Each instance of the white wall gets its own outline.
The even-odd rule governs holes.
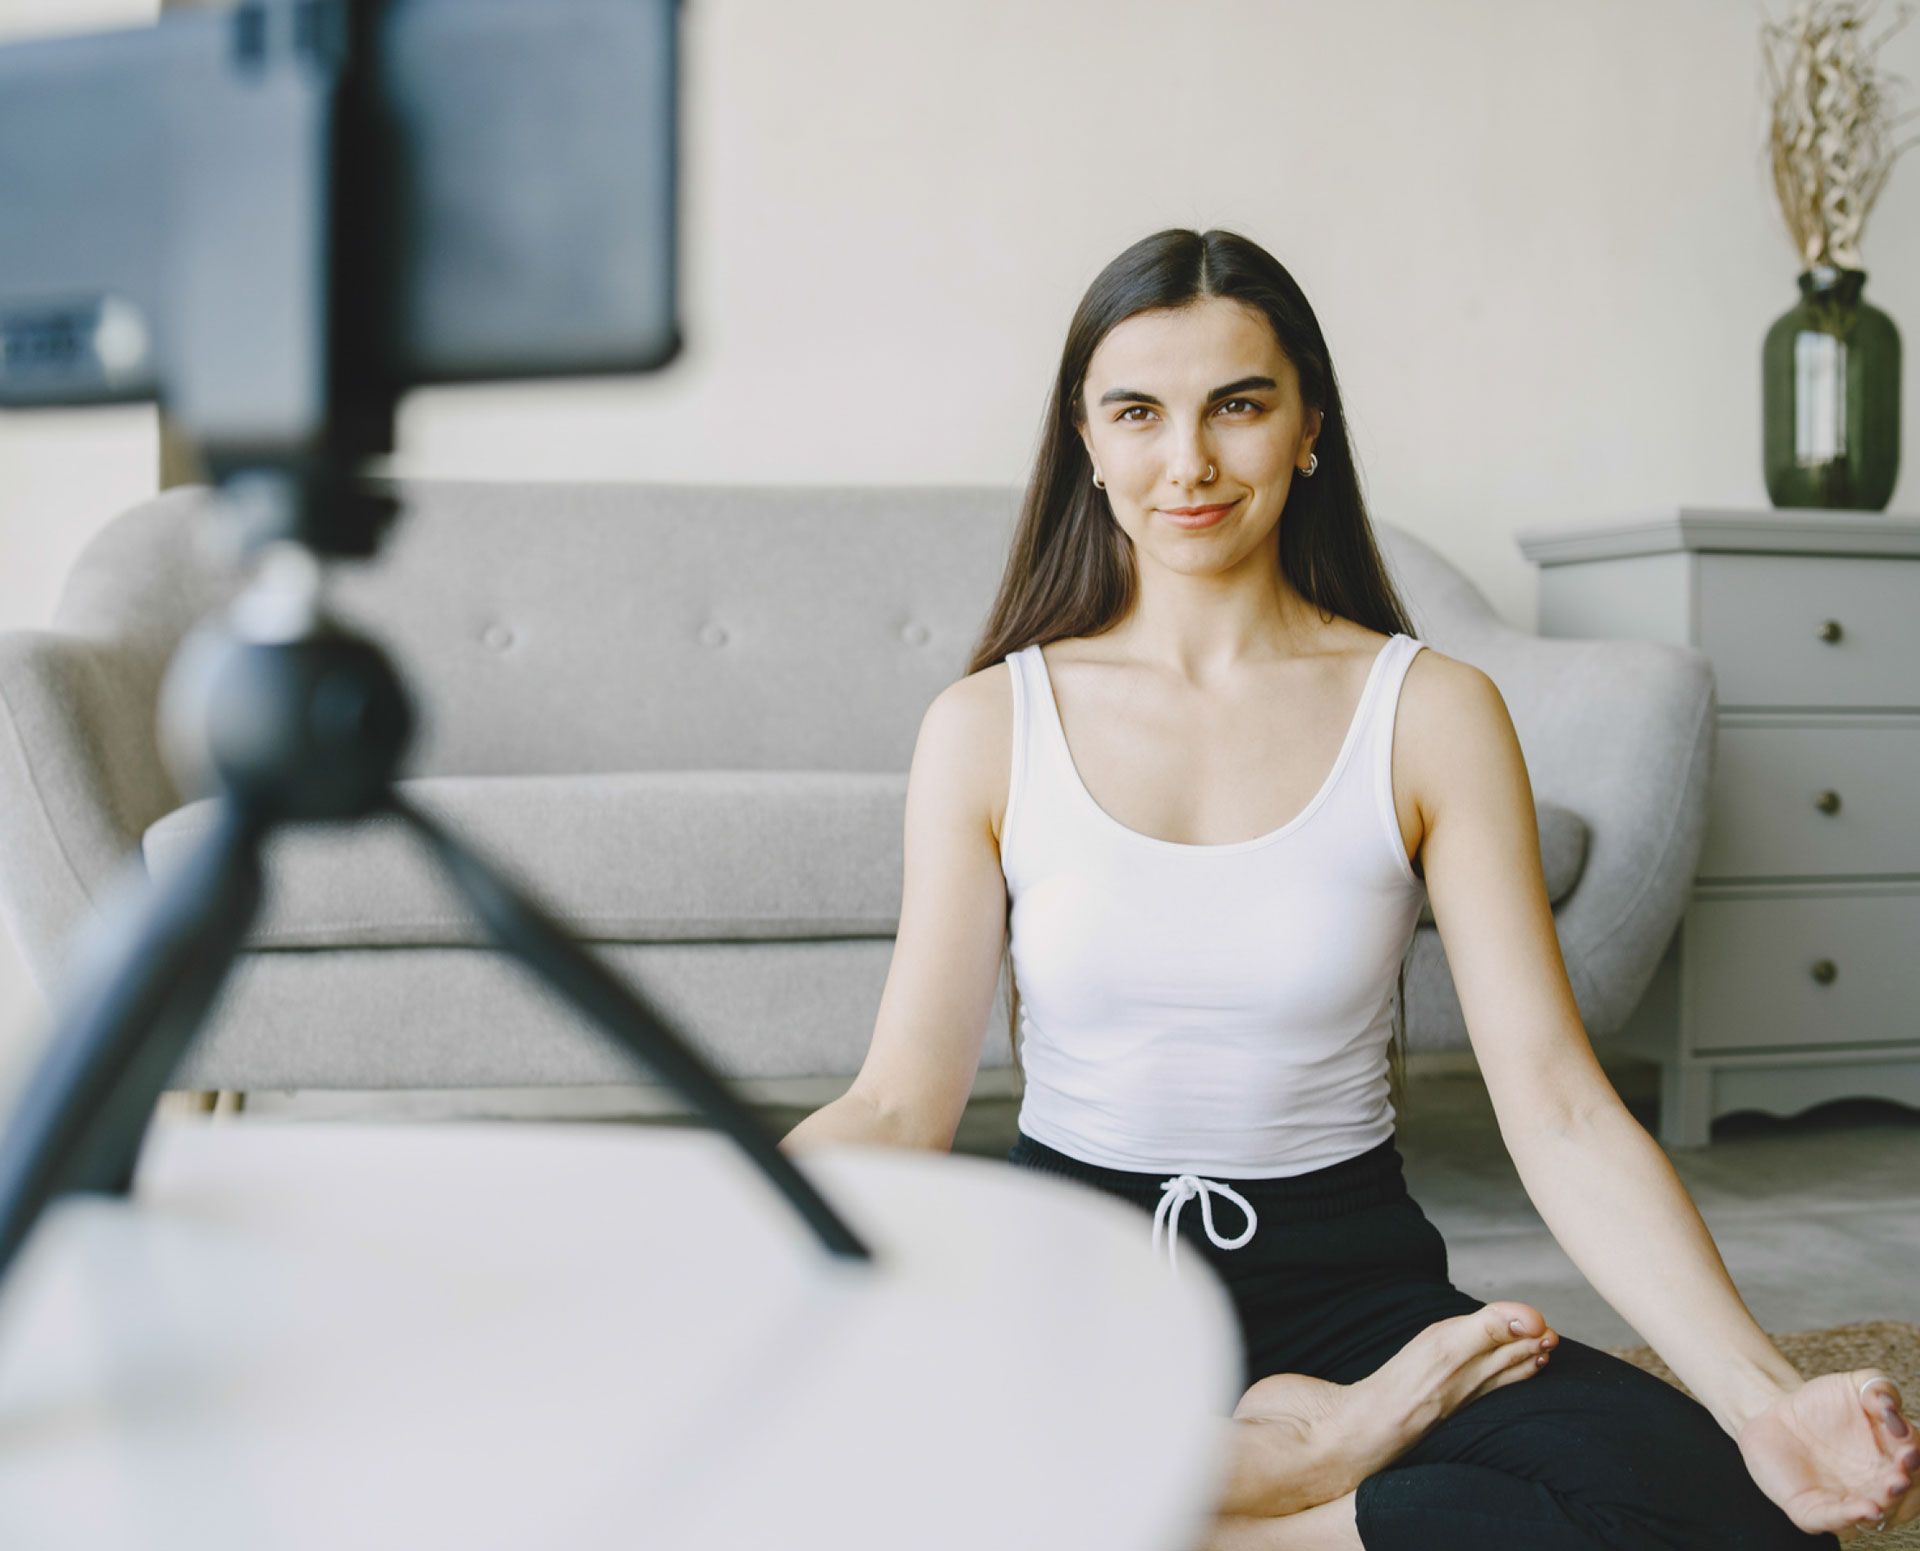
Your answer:
[[[1533,624],[1534,577],[1512,542],[1514,528],[1675,502],[1761,505],[1759,346],[1766,327],[1795,297],[1796,262],[1775,206],[1766,161],[1759,7],[1748,0],[1372,0],[1343,7],[1267,0],[966,0],[937,7],[889,0],[688,0],[683,256],[686,354],[654,379],[423,391],[404,405],[392,472],[420,475],[812,483],[1014,481],[1025,475],[1069,312],[1096,270],[1130,241],[1168,224],[1237,228],[1275,251],[1313,300],[1332,348],[1375,517],[1414,530],[1465,568],[1512,623]],[[156,451],[150,411],[41,419],[0,416],[0,627],[44,621],[65,564],[95,525],[153,488]],[[1920,334],[1920,156],[1898,165],[1867,230],[1868,297]],[[153,12],[143,0],[0,0],[0,31],[47,32]],[[1920,408],[1908,393],[1899,509],[1913,506]],[[1882,67],[1914,78],[1920,22],[1885,46]],[[0,1009],[22,1006],[16,975],[0,965]]]

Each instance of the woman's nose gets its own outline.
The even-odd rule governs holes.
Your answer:
[[[1178,449],[1170,459],[1169,470],[1171,481],[1177,485],[1205,483],[1207,470],[1214,466],[1215,460],[1203,437],[1195,437]]]

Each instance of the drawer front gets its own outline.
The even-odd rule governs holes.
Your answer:
[[[1698,647],[1712,660],[1720,706],[1920,708],[1920,560],[1880,557],[1782,556],[1707,552],[1698,556]],[[1839,626],[1838,639],[1828,642],[1821,635],[1829,620]]]
[[[1774,718],[1745,720],[1734,715],[1718,723],[1707,830],[1697,876],[1703,879],[1725,878],[1920,873],[1920,718]]]
[[[1695,1051],[1920,1043],[1920,889],[1908,892],[1693,899],[1684,921],[1684,992]]]

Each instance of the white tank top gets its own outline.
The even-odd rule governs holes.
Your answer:
[[[1010,941],[1027,1085],[1017,1123],[1028,1136],[1082,1161],[1124,1170],[1261,1178],[1301,1174],[1362,1154],[1394,1134],[1387,1058],[1396,975],[1414,934],[1425,890],[1406,857],[1391,790],[1391,737],[1401,683],[1422,641],[1397,633],[1379,651],[1336,760],[1319,791],[1291,821],[1266,835],[1231,844],[1189,845],[1148,836],[1123,825],[1096,804],[1073,765],[1039,645],[1010,654],[1014,727],[1012,769],[1000,851],[1011,903]]]

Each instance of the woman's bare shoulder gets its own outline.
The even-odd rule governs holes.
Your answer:
[[[1397,776],[1403,776],[1425,820],[1430,821],[1446,786],[1450,757],[1460,754],[1467,743],[1510,736],[1511,723],[1497,685],[1482,669],[1428,647],[1415,654],[1403,681],[1396,723],[1394,766]]]
[[[1007,799],[1012,756],[1012,673],[1005,660],[990,664],[952,683],[936,699],[935,706],[953,722],[953,735],[945,744],[965,766],[968,787],[974,794],[997,845]]]
[[[1444,717],[1447,713],[1461,711],[1465,702],[1499,694],[1491,678],[1474,665],[1452,657],[1422,643],[1423,649],[1415,654],[1408,668],[1402,698],[1410,707],[1417,704],[1429,718]]]

